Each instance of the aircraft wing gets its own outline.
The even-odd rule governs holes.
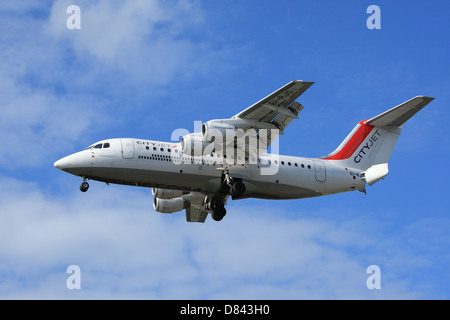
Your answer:
[[[311,86],[315,82],[309,82],[297,80],[292,81],[276,91],[234,116],[232,119],[241,118],[239,119],[254,120],[261,122],[271,123],[283,131],[286,127],[294,118],[298,118],[298,114],[303,108],[300,104],[294,101]]]
[[[244,151],[246,155],[253,154],[261,154],[267,151],[272,142],[277,138],[279,134],[284,134],[285,129],[293,119],[298,119],[298,114],[304,108],[301,104],[295,101],[298,97],[308,89],[314,82],[296,80],[288,83],[281,88],[229,119],[216,119],[208,121],[202,124],[201,132],[193,133],[182,137],[181,142],[181,146],[184,153],[191,155],[200,155],[205,147],[204,144],[214,142],[219,145],[223,142],[225,142],[223,154],[225,155],[226,150],[233,148]],[[225,139],[228,135],[228,130],[237,130],[242,129],[234,139]],[[256,138],[257,143],[253,143],[255,139]]]
[[[285,129],[293,119],[298,119],[298,114],[304,108],[301,104],[295,101],[298,97],[306,91],[314,82],[296,80],[290,82],[279,89],[246,109],[235,115],[232,119],[240,119],[252,121],[255,121],[262,124],[266,124],[270,127],[275,128],[280,130],[279,134],[283,134]],[[267,148],[276,137],[271,137],[270,133],[267,142]]]

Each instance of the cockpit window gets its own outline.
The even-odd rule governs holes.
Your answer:
[[[102,143],[94,144],[86,148],[85,150],[95,149],[110,148],[110,143],[108,142],[104,143]]]

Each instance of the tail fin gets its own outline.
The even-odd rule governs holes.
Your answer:
[[[422,96],[418,96],[375,117],[369,120],[361,121],[352,131],[336,150],[321,159],[328,160],[333,160],[346,167],[365,171],[365,179],[370,186],[388,174],[388,167],[387,165],[402,129],[403,124],[434,99],[429,97]]]

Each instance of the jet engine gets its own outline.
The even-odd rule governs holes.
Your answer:
[[[235,136],[236,127],[230,124],[219,121],[208,121],[202,125],[202,136],[204,141],[222,143],[222,141],[226,141],[226,139]]]
[[[162,213],[169,213],[178,212],[184,209],[185,209],[188,204],[186,200],[181,197],[179,197],[171,199],[162,199],[155,197],[153,202],[153,206],[156,211]]]
[[[165,189],[159,188],[153,188],[152,191],[152,193],[155,198],[164,199],[171,199],[180,197],[187,192],[176,190]]]
[[[183,153],[192,156],[199,156],[203,155],[203,153],[204,149],[210,144],[203,140],[202,135],[199,133],[192,133],[182,137],[181,142],[181,146]]]

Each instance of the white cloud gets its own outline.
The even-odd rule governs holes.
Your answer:
[[[135,101],[139,91],[144,95],[154,91],[148,86],[166,83],[183,74],[189,73],[194,58],[195,44],[181,36],[185,26],[199,21],[201,14],[195,2],[185,1],[172,1],[168,3],[156,1],[78,1],[82,9],[82,30],[67,30],[65,21],[69,15],[65,11],[72,1],[54,1],[49,17],[43,13],[44,7],[29,3],[15,6],[10,2],[2,7],[6,12],[0,23],[1,29],[8,30],[0,38],[0,58],[3,62],[0,71],[0,142],[7,152],[0,155],[0,163],[4,168],[31,167],[52,163],[63,150],[74,150],[67,146],[89,132],[90,136],[104,126],[121,120],[125,100]],[[17,14],[26,17],[27,24],[18,19]]]
[[[67,149],[67,144],[71,144],[88,131],[98,130],[102,126],[102,122],[96,121],[104,109],[105,102],[99,98],[88,95],[70,94],[58,96],[44,89],[32,89],[0,71],[0,85],[2,93],[0,99],[0,142],[6,152],[0,153],[0,164],[5,168],[14,168],[22,166],[33,167],[47,163],[51,163],[57,153]],[[103,121],[108,120],[108,115],[102,115]],[[94,130],[90,129],[95,122]]]
[[[206,39],[191,37],[188,30],[202,28],[203,14],[198,1],[77,1],[81,9],[82,30],[70,30],[66,28],[67,8],[73,1],[58,0],[53,2],[51,7],[36,6],[29,2],[15,6],[10,1],[4,9],[5,13],[0,22],[0,27],[7,31],[0,36],[0,57],[2,64],[0,71],[0,141],[8,153],[1,153],[0,164],[7,168],[16,168],[22,166],[39,166],[51,163],[63,153],[74,149],[67,146],[81,137],[90,138],[97,130],[121,121],[126,115],[127,105],[137,105],[134,110],[144,105],[148,108],[148,98],[155,95],[161,96],[161,84],[170,95],[170,83],[210,72],[212,66],[222,65],[219,61],[226,61],[230,53],[210,49]],[[164,97],[159,97],[159,105]]]
[[[10,12],[8,13],[15,12],[23,12],[31,10],[40,9],[44,6],[45,6],[45,1],[41,1],[25,0],[20,1],[20,2],[12,0],[5,0],[1,2],[0,3],[0,12]]]
[[[97,64],[125,73],[134,82],[144,82],[148,84],[164,84],[173,79],[175,75],[182,75],[186,73],[194,60],[199,59],[194,55],[205,53],[199,51],[195,43],[183,37],[185,29],[190,26],[198,24],[201,20],[201,11],[196,2],[186,1],[171,1],[167,2],[154,0],[150,1],[84,1],[77,3],[81,9],[81,30],[67,30],[66,25],[66,19],[70,16],[65,12],[70,2],[62,0],[54,3],[46,30],[50,34],[58,39],[64,39],[69,42],[77,53],[79,59],[94,59]]]
[[[97,183],[88,194],[74,193],[66,199],[42,195],[35,183],[25,183],[12,179],[2,179],[0,186],[2,197],[0,204],[0,255],[2,260],[0,294],[3,298],[116,298],[213,299],[383,298],[416,298],[421,296],[404,277],[405,265],[401,264],[387,273],[385,286],[378,292],[369,291],[364,285],[368,276],[365,272],[370,260],[380,254],[389,260],[399,254],[393,246],[388,254],[376,235],[369,241],[364,227],[359,224],[349,224],[317,219],[285,219],[280,211],[275,218],[272,205],[251,209],[258,211],[251,214],[244,204],[242,208],[232,210],[220,224],[208,219],[204,225],[184,222],[184,214],[162,215],[153,211],[150,193],[133,188],[103,188]],[[82,290],[78,293],[65,288],[67,266],[78,264],[82,272]],[[401,252],[404,257],[411,258],[411,252]],[[355,249],[359,255],[349,254]],[[364,244],[356,243],[360,238]]]

